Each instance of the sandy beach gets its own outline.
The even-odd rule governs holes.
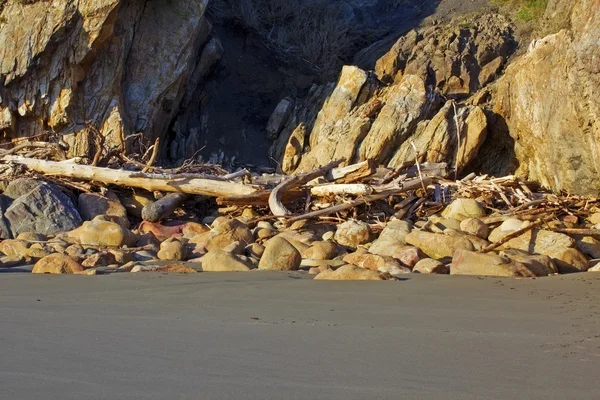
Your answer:
[[[597,373],[600,362],[600,306],[600,274],[589,273],[530,280],[410,275],[410,279],[398,282],[316,282],[298,273],[204,273],[188,276],[157,274],[118,274],[101,277],[64,276],[35,276],[8,272],[0,275],[0,314],[2,318],[2,345],[0,349],[0,399],[239,399],[243,398],[280,399],[593,399],[600,389]]]

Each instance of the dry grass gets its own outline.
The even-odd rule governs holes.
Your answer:
[[[336,74],[343,63],[351,57],[361,39],[351,28],[332,0],[212,0],[209,5],[210,20],[228,23],[258,35],[280,60],[292,64],[299,63],[325,78],[331,78],[330,73]]]

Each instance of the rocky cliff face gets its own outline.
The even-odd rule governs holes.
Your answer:
[[[190,101],[191,94],[202,84],[202,79],[218,59],[220,44],[210,37],[210,25],[203,17],[207,1],[187,1],[103,0],[85,1],[57,0],[32,2],[9,1],[2,12],[3,22],[0,26],[0,112],[0,127],[6,139],[35,136],[50,131],[67,144],[72,155],[91,155],[101,144],[107,153],[122,151],[127,147],[134,151],[137,141],[128,137],[140,133],[147,142],[161,137],[165,143],[167,129],[183,105]]]
[[[545,186],[558,191],[595,195],[600,192],[600,100],[598,96],[600,92],[600,0],[581,0],[570,2],[556,0],[550,3],[548,18],[563,18],[567,14],[570,27],[532,42],[525,54],[509,66],[505,75],[499,83],[494,110],[505,119],[511,135],[515,141],[515,150],[520,163],[517,173],[541,182]]]

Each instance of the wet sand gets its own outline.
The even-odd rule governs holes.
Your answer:
[[[409,280],[397,282],[314,282],[299,274],[252,272],[248,273],[205,273],[183,276],[148,273],[89,277],[77,276],[36,276],[12,273],[0,274],[0,399],[420,399],[596,399],[600,392],[600,272],[531,280],[411,275]]]

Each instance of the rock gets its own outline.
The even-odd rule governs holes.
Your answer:
[[[324,260],[331,260],[335,258],[338,254],[338,246],[334,243],[330,241],[318,241],[313,243],[310,247],[301,252],[302,257],[303,259]]]
[[[438,259],[449,258],[453,256],[456,250],[460,249],[464,250],[473,251],[474,247],[471,241],[461,236],[456,236],[418,231],[414,230],[405,237],[406,242],[418,248],[424,253],[431,258]]]
[[[186,238],[190,238],[199,234],[201,234],[210,231],[210,229],[206,225],[194,222],[187,222],[181,227],[181,231],[182,235]]]
[[[471,106],[458,106],[455,113],[455,104],[450,100],[429,123],[423,122],[408,139],[401,144],[388,165],[393,169],[415,160],[414,150],[412,146],[414,144],[420,154],[419,162],[439,163],[444,162],[449,165],[457,166],[459,173],[474,160],[480,148],[484,144],[488,130],[487,118],[481,107]],[[457,149],[457,123],[461,128],[460,135],[461,139],[460,148]],[[456,159],[458,155],[458,163]]]
[[[130,225],[128,218],[123,217],[114,215],[98,215],[93,218],[93,221],[100,221],[111,222],[115,223],[119,225],[125,229],[129,229]]]
[[[475,218],[467,218],[460,223],[460,230],[468,234],[476,236],[483,239],[487,239],[489,235],[489,227],[484,223],[480,220]]]
[[[276,233],[276,232],[271,230],[265,229],[260,229],[256,232],[256,236],[258,240],[265,240],[269,238],[274,236]]]
[[[512,260],[525,264],[536,276],[545,276],[558,273],[559,272],[554,262],[549,256],[541,255],[533,255],[521,250],[510,249],[499,252],[500,256],[504,256],[508,257]]]
[[[591,224],[595,225],[600,224],[600,213],[598,212],[591,214],[588,219]]]
[[[460,18],[449,23],[411,31],[401,37],[387,53],[377,61],[375,71],[378,78],[386,84],[395,83],[403,74],[419,74],[423,79],[428,78],[428,83],[437,87],[447,97],[460,97],[469,95],[488,83],[503,63],[496,67],[498,60],[506,60],[516,48],[512,25],[505,16],[494,14],[483,14],[466,20]]]
[[[73,244],[75,245],[68,246],[65,250],[65,254],[73,259],[78,262],[82,262],[85,258],[85,251],[82,246],[78,244]]]
[[[145,250],[141,250],[133,253],[133,261],[142,262],[158,260],[156,252]]]
[[[338,226],[334,237],[335,241],[341,245],[355,250],[359,245],[370,242],[372,233],[368,224],[364,222],[360,221],[349,220],[339,225]]]
[[[321,272],[313,278],[316,280],[383,280],[379,272],[366,269],[362,268],[352,265],[344,265],[334,271],[332,270],[328,270]]]
[[[18,235],[16,239],[25,241],[30,242],[40,242],[47,241],[48,237],[45,235],[39,233],[31,232],[23,232]]]
[[[2,194],[8,201],[9,205],[13,201],[22,196],[27,194],[35,189],[39,188],[40,186],[45,184],[46,182],[31,178],[19,178],[14,180],[10,181],[6,188]]]
[[[442,214],[446,218],[452,218],[457,220],[462,221],[468,218],[479,218],[485,215],[485,210],[476,200],[470,199],[465,199],[463,198],[454,200],[451,204],[446,207]]]
[[[558,253],[567,248],[575,248],[575,240],[567,235],[546,230],[540,229],[533,229],[517,237],[510,240],[501,246],[501,249],[518,249],[526,251],[532,254],[542,254],[555,258]]]
[[[117,223],[112,222],[93,220],[95,221],[85,221],[82,226],[70,232],[69,237],[82,245],[114,247],[119,247],[131,245],[137,241],[137,237]]]
[[[498,227],[493,230],[490,234],[488,238],[490,242],[498,242],[502,239],[509,234],[522,228],[524,223],[523,221],[514,218],[510,218],[505,221]]]
[[[239,254],[243,254],[245,247],[254,242],[254,237],[251,230],[246,225],[240,221],[235,219],[231,219],[218,222],[216,220],[211,232],[212,234],[206,245],[208,251],[221,249],[236,241],[240,244],[234,249],[234,253]]]
[[[170,238],[160,244],[160,250],[157,255],[160,260],[171,261],[183,261],[187,258],[188,252],[186,244],[180,240],[176,238]]]
[[[584,272],[589,269],[589,261],[585,255],[575,248],[558,248],[553,251],[552,258],[558,269],[561,274]]]
[[[142,211],[144,207],[155,202],[154,197],[149,194],[135,193],[131,193],[120,199],[123,206],[124,206],[128,213],[138,218],[142,218]]]
[[[262,245],[255,243],[253,243],[246,248],[246,254],[250,257],[254,257],[260,259],[264,253],[265,249],[266,248]]]
[[[183,232],[185,228],[187,223],[183,221],[170,221],[166,223],[154,223],[146,221],[142,221],[138,229],[141,234],[152,233],[159,241],[163,241],[169,238],[176,236],[183,236]]]
[[[586,237],[578,237],[576,240],[576,245],[579,250],[583,253],[589,256],[594,259],[600,259],[600,240],[593,237],[588,236]]]
[[[96,216],[103,215],[114,216],[122,218],[123,221],[127,221],[127,211],[123,205],[118,200],[109,198],[98,194],[90,193],[83,193],[79,195],[78,202],[79,213],[84,220],[93,220]]]
[[[33,243],[29,248],[27,252],[27,256],[32,259],[40,259],[44,257],[53,253],[52,248],[43,246],[42,244],[38,243]]]
[[[360,267],[376,271],[383,267],[391,267],[402,268],[401,264],[392,257],[386,257],[378,255],[367,253],[360,253],[356,252],[356,253],[347,254],[343,259],[344,262],[350,264]]]
[[[558,8],[549,17],[559,15],[569,22],[564,24],[566,28],[540,39],[534,40],[524,54],[509,65],[504,75],[498,82],[497,93],[494,99],[494,112],[499,114],[503,125],[507,127],[515,143],[514,147],[518,164],[517,175],[527,180],[535,181],[556,192],[564,191],[571,194],[597,196],[600,185],[600,177],[597,160],[600,156],[600,149],[592,145],[600,135],[600,101],[597,94],[600,90],[600,81],[598,77],[598,58],[600,54],[600,44],[597,39],[600,26],[600,8],[597,0],[579,0],[575,1],[555,1],[550,5]],[[547,77],[560,71],[549,90]]]
[[[52,185],[44,183],[39,185],[27,193],[17,198],[6,210],[5,216],[10,225],[13,236],[17,236],[23,232],[31,232],[40,233],[46,235],[56,235],[57,233],[69,231],[81,225],[82,220],[77,210],[68,196]]]
[[[308,272],[311,275],[317,275],[321,272],[319,268],[317,267],[311,267]]]
[[[171,264],[169,265],[148,265],[150,266],[138,265],[135,266],[129,271],[133,273],[142,272],[156,272],[173,273],[177,273],[188,274],[198,272],[190,266],[182,264]]]
[[[453,236],[462,237],[470,241],[474,247],[475,251],[481,251],[491,244],[490,242],[477,236],[471,235],[461,231],[448,231],[445,235]]]
[[[41,274],[75,274],[83,272],[84,270],[83,266],[68,256],[59,254],[53,254],[45,257],[38,261],[34,266],[32,273]]]
[[[0,240],[5,239],[11,239],[13,238],[11,230],[5,217],[4,216],[6,208],[2,197],[0,194]]]
[[[135,247],[141,247],[152,246],[158,248],[159,248],[161,242],[158,239],[152,232],[146,232],[145,234],[139,235],[135,244]]]
[[[116,259],[115,259],[114,255],[108,252],[98,252],[86,258],[81,264],[82,266],[86,268],[105,267],[116,263]]]
[[[254,267],[250,262],[244,260],[244,258],[238,255],[218,250],[208,251],[208,253],[202,257],[202,271],[207,272],[232,272],[239,271],[241,272],[248,271]]]
[[[411,269],[403,266],[401,266],[385,265],[378,268],[378,273],[379,271],[382,276],[387,276],[388,275],[395,278],[400,278],[404,275],[412,273]]]
[[[377,164],[386,163],[393,157],[394,151],[415,129],[419,121],[430,118],[435,110],[438,99],[436,94],[426,82],[424,78],[414,74],[405,74],[398,83],[390,87],[379,113],[368,133],[360,145],[358,152],[360,160],[374,160]]]
[[[446,265],[437,260],[429,258],[425,258],[421,260],[414,266],[412,271],[416,273],[429,274],[450,274],[450,269]]]
[[[266,242],[265,247],[265,251],[260,260],[259,269],[266,270],[270,270],[289,271],[298,270],[302,260],[300,252],[288,241],[280,237],[275,237]]]
[[[269,120],[266,129],[267,133],[267,137],[272,140],[276,139],[281,131],[283,129],[293,110],[293,100],[289,98],[283,98],[276,107]]]
[[[378,240],[389,243],[405,244],[404,240],[407,234],[411,232],[412,228],[411,224],[409,222],[402,220],[395,220],[389,222],[383,230],[380,235]],[[373,245],[370,250],[373,251],[373,247],[376,246],[377,240]]]
[[[109,249],[108,252],[109,253],[114,257],[114,264],[123,265],[133,261],[133,256],[132,252],[115,249]]]
[[[14,239],[7,239],[0,242],[0,252],[9,257],[16,258],[23,258],[28,257],[28,250],[31,245],[27,242],[22,240]]]
[[[490,253],[484,254],[460,249],[455,252],[450,270],[450,275],[468,275],[491,276],[522,277],[534,277],[536,276],[525,264],[511,260],[510,258],[501,256],[494,253]]]
[[[449,218],[443,218],[436,216],[431,216],[429,220],[433,223],[430,227],[431,231],[435,233],[443,233],[447,230],[460,230],[461,221],[455,219]]]
[[[600,272],[600,264],[598,264],[588,269],[588,272]]]

